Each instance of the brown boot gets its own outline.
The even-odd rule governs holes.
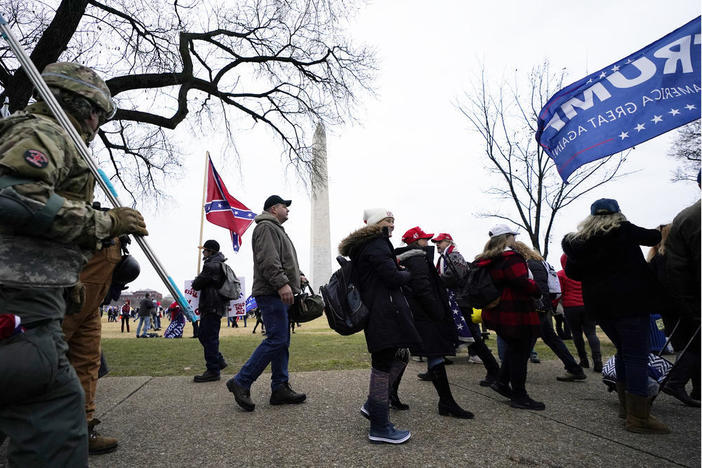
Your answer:
[[[666,434],[671,432],[667,426],[650,415],[651,403],[650,398],[633,394],[626,392],[626,407],[627,411],[626,426],[626,430],[631,432],[647,434]]]
[[[626,386],[625,382],[616,382],[616,390],[618,395],[619,403],[618,413],[618,417],[624,419],[627,417],[626,404]]]
[[[102,436],[95,431],[95,427],[101,422],[96,418],[94,418],[88,422],[89,442],[89,454],[93,455],[109,453],[115,450],[118,445],[118,440],[115,438]]]

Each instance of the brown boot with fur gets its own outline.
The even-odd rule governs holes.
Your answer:
[[[626,430],[631,432],[647,434],[665,434],[670,433],[670,429],[663,423],[659,421],[654,417],[650,415],[651,403],[650,398],[633,394],[626,392],[626,408],[627,412],[626,425]]]
[[[96,432],[94,427],[101,423],[98,419],[94,418],[88,422],[89,442],[89,454],[93,455],[109,453],[115,450],[118,445],[118,439],[111,437],[105,437]]]
[[[619,403],[618,413],[618,417],[624,419],[627,417],[626,404],[626,386],[625,382],[616,382],[616,390],[618,395]]]

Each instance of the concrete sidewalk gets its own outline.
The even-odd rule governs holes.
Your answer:
[[[291,377],[292,388],[308,393],[307,403],[297,406],[269,406],[269,374],[264,374],[251,390],[257,406],[253,413],[241,412],[223,383],[232,373],[225,373],[221,382],[196,384],[188,377],[104,377],[98,384],[98,418],[103,421],[98,430],[120,439],[120,449],[110,454],[89,457],[92,467],[226,466],[576,466],[637,467],[700,466],[700,410],[686,407],[667,395],[661,395],[654,404],[654,414],[669,425],[674,433],[662,436],[635,435],[624,430],[624,422],[617,417],[617,394],[607,392],[598,375],[589,371],[586,382],[562,383],[554,380],[562,371],[559,361],[530,364],[527,387],[533,398],[546,402],[546,411],[536,412],[512,409],[500,395],[477,384],[485,372],[481,365],[468,364],[464,356],[447,368],[457,402],[477,415],[472,421],[439,416],[436,406],[438,399],[431,383],[417,380],[416,373],[424,371],[424,363],[411,362],[400,387],[400,398],[411,406],[409,411],[391,411],[391,419],[398,427],[412,430],[412,439],[402,446],[372,445],[367,440],[368,422],[358,414],[367,392],[369,370],[295,373]],[[5,459],[6,443],[0,450],[0,461]]]

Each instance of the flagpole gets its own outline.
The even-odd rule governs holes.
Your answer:
[[[201,257],[202,257],[200,249],[201,249],[203,241],[203,230],[205,214],[205,205],[207,185],[207,179],[209,159],[210,159],[209,151],[206,151],[206,161],[204,173],[203,190],[202,200],[201,207],[201,213],[200,232],[197,257],[198,258],[197,265],[197,274],[201,273],[200,272],[201,262]]]

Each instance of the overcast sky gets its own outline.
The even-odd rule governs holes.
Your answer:
[[[508,214],[513,206],[484,193],[500,181],[487,172],[482,142],[454,106],[471,86],[482,63],[492,79],[510,78],[548,60],[553,70],[567,69],[566,84],[619,60],[676,29],[700,14],[700,1],[601,1],[579,2],[549,1],[470,2],[460,1],[423,2],[411,0],[381,0],[364,6],[349,27],[349,35],[378,50],[377,97],[365,97],[358,113],[361,124],[327,129],[332,250],[335,256],[339,240],[362,225],[363,208],[384,207],[394,212],[397,224],[392,242],[399,247],[401,233],[417,224],[428,232],[451,232],[464,256],[472,258],[486,243],[488,228],[499,221],[476,216],[478,212],[497,211]],[[184,129],[178,134],[185,154],[185,165],[179,178],[167,182],[166,189],[170,196],[157,207],[142,206],[150,234],[148,239],[154,251],[179,286],[196,275],[205,149],[210,151],[215,164],[231,194],[258,213],[266,197],[274,193],[293,200],[286,229],[295,244],[303,272],[310,266],[310,198],[292,170],[287,171],[280,157],[280,144],[268,130],[255,128],[236,137],[241,160],[223,152],[217,129],[206,135],[191,135]],[[636,147],[623,169],[633,174],[597,190],[563,210],[557,221],[548,260],[557,266],[561,254],[560,239],[588,214],[590,202],[602,197],[615,198],[630,221],[649,228],[672,220],[675,214],[701,196],[695,183],[669,182],[675,162],[666,155],[675,131]],[[251,227],[244,236],[242,249],[235,255],[226,230],[205,222],[205,237],[218,240],[236,273],[247,278],[246,290],[250,291],[252,270]],[[142,274],[129,289],[150,288],[167,292],[135,244],[131,249],[142,265]]]

